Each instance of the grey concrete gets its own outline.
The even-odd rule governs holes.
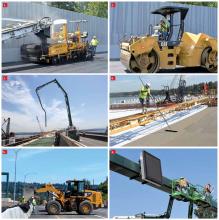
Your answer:
[[[99,209],[95,210],[94,210],[93,214],[89,215],[79,215],[75,212],[63,212],[59,215],[48,215],[46,211],[45,210],[44,206],[36,206],[35,211],[31,216],[30,218],[38,218],[42,219],[53,218],[69,219],[73,219],[73,218],[77,219],[81,218],[88,219],[94,219],[98,218],[99,219],[103,218],[107,218],[108,209],[104,208]]]
[[[44,3],[38,2],[39,3],[33,2],[8,2],[8,7],[2,10],[2,18],[24,19],[27,20],[38,20],[44,17],[50,17],[54,20],[55,19],[67,19],[68,21],[77,20],[83,19],[89,22],[80,25],[82,32],[87,30],[88,34],[88,40],[90,41],[93,35],[96,35],[99,41],[99,45],[96,52],[102,52],[107,51],[108,47],[108,19],[98,17],[85,15],[86,14],[77,13],[52,7],[50,7]],[[40,43],[39,39],[33,34],[31,34],[23,38],[17,39],[12,39],[2,44],[2,63],[10,62],[14,62],[21,61],[20,54],[20,47],[22,44],[33,43]],[[76,29],[75,24],[71,23],[68,23],[68,28],[69,32],[74,32],[72,31]],[[3,20],[2,27],[4,27],[9,24],[17,22],[11,22]]]
[[[84,144],[86,146],[98,146],[96,147],[101,146],[99,147],[103,146],[107,146],[107,142],[99,140],[97,140],[89,138],[84,137],[80,137],[80,143]]]
[[[48,65],[29,63],[23,63],[21,62],[17,63],[3,64],[2,71],[4,73],[38,73],[89,73],[106,73],[107,75],[108,69],[107,55],[106,53],[96,54],[93,61],[73,62],[64,64],[56,65]]]
[[[168,70],[161,69],[158,73],[208,73],[208,72],[205,68],[199,67],[192,67],[188,68],[177,66],[177,68],[176,69]],[[114,74],[119,73],[126,73],[133,74],[127,70],[122,64],[120,61],[110,61],[110,73]]]
[[[182,4],[166,2],[116,2],[116,7],[110,9],[110,58],[119,58],[119,43],[121,39],[125,36],[136,35],[144,35],[149,32],[149,25],[152,24],[154,25],[158,23],[161,17],[158,15],[151,15],[151,11],[163,6],[177,6],[188,7],[189,11],[185,20],[185,31],[190,32],[196,34],[201,33],[205,33],[213,37],[217,37],[217,8],[212,8],[199,6],[195,6]]]
[[[184,120],[179,122],[172,125],[171,126],[172,129],[179,132],[168,132],[163,129],[154,133],[139,139],[128,144],[125,146],[209,146],[213,147],[217,146],[217,107],[210,107]]]

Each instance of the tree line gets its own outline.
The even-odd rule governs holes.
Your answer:
[[[64,9],[70,11],[72,11],[98,17],[107,18],[108,16],[108,3],[106,2],[48,2],[47,4],[50,6],[55,7],[60,9]]]
[[[203,88],[204,90],[204,84],[206,83],[202,82],[204,83],[195,84],[187,86],[186,86],[185,90],[185,94],[195,95],[202,94]],[[127,97],[138,96],[140,88],[139,89],[138,91],[124,92],[114,93],[110,93],[110,97],[112,98],[119,97]],[[215,89],[217,93],[217,81],[213,82],[211,81],[207,83],[208,87],[209,90],[214,89]],[[164,87],[163,89],[157,90],[155,90],[151,89],[151,94],[156,95],[164,95],[165,93]],[[173,95],[177,89],[177,88],[175,89],[170,89],[170,94],[172,93]]]

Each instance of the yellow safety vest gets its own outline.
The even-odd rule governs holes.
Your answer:
[[[139,98],[144,99],[149,95],[150,95],[150,88],[146,88],[144,85],[141,89],[139,94]]]
[[[92,39],[91,42],[92,47],[93,46],[97,46],[99,42],[98,41],[97,39]]]

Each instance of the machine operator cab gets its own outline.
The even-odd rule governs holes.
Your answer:
[[[150,25],[149,28],[149,32],[150,36],[157,36],[158,38],[158,42],[161,47],[164,46],[177,46],[180,44],[184,31],[184,21],[188,11],[188,8],[182,7],[168,6],[164,6],[150,13],[155,14],[163,16],[161,20],[160,19],[160,23],[155,26]],[[162,33],[164,32],[162,29],[162,23],[165,29],[165,35]]]
[[[69,180],[67,181],[66,182],[67,186],[66,188],[65,195],[66,197],[75,196],[84,196],[85,194],[85,181],[81,180]]]
[[[67,41],[67,20],[65,19],[58,19],[53,21],[51,29],[50,28],[51,34],[50,32],[51,38],[53,43],[66,43]]]

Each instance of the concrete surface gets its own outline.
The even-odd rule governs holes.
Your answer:
[[[102,53],[100,54],[96,54],[93,61],[80,61],[82,62],[77,61],[69,63],[57,65],[36,64],[34,63],[22,63],[24,62],[13,63],[3,64],[2,68],[2,72],[5,73],[57,73],[107,73],[108,71],[108,60],[107,62],[108,57],[107,53]]]
[[[207,73],[209,72],[205,69],[200,67],[194,67],[186,68],[178,66],[176,69],[172,70],[160,70],[159,73]],[[133,74],[127,70],[126,69],[122,64],[120,61],[110,61],[110,73],[114,74],[119,73],[124,73]]]
[[[171,129],[179,131],[177,132],[169,132],[165,131],[166,128],[137,140],[129,143],[124,146],[210,146],[212,147],[217,146],[217,107],[210,107],[205,110],[190,117],[180,122],[171,125]]]
[[[81,143],[87,146],[107,146],[107,142],[99,140],[97,140],[85,137],[80,137],[80,143]]]
[[[39,146],[54,146],[54,141],[55,137],[44,137],[36,140],[23,145],[24,146],[32,146],[30,147]],[[80,143],[84,144],[86,146],[107,146],[107,142],[84,137],[80,137]]]
[[[46,211],[44,206],[36,206],[35,211],[30,217],[31,218],[38,218],[43,219],[52,218],[71,219],[75,218],[76,219],[82,218],[89,219],[94,219],[98,218],[99,219],[103,218],[107,218],[108,210],[109,209],[103,208],[95,210],[94,210],[93,214],[89,215],[79,215],[75,212],[63,212],[59,215],[48,215]]]

